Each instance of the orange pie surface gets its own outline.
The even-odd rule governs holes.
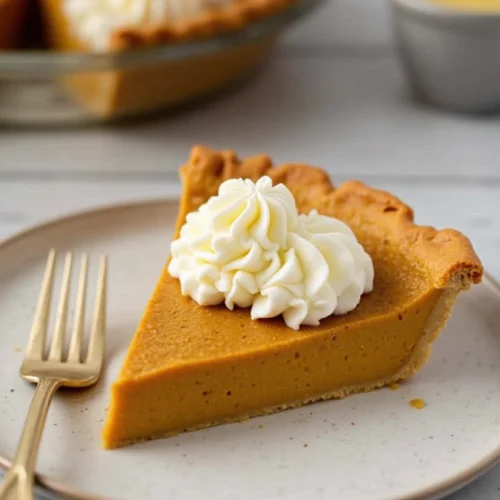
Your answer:
[[[223,180],[238,177],[257,179],[268,174],[275,183],[283,183],[292,191],[301,212],[317,209],[320,213],[338,218],[349,224],[375,264],[374,292],[362,297],[359,306],[349,314],[329,317],[315,327],[303,327],[297,332],[287,327],[282,319],[252,321],[247,309],[231,311],[222,306],[204,307],[181,295],[179,283],[164,270],[133,339],[118,380],[113,385],[110,409],[103,436],[104,447],[112,448],[139,441],[173,435],[183,431],[244,419],[324,399],[341,398],[353,393],[375,389],[404,379],[416,372],[427,360],[433,342],[446,323],[458,293],[481,281],[482,266],[467,238],[453,230],[440,230],[414,225],[412,210],[390,194],[370,188],[358,182],[348,182],[334,190],[325,172],[309,166],[291,164],[273,168],[268,157],[259,156],[240,161],[232,151],[216,152],[196,146],[189,161],[181,170],[184,188],[178,217],[177,234],[188,212],[195,210],[217,191]]]

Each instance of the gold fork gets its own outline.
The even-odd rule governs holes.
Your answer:
[[[60,387],[87,387],[96,383],[101,373],[103,364],[106,321],[106,298],[107,262],[105,257],[101,258],[94,317],[86,356],[82,357],[82,340],[83,336],[86,296],[88,259],[86,254],[82,255],[73,329],[67,359],[63,359],[73,256],[70,252],[66,256],[54,331],[49,354],[45,355],[46,334],[48,326],[56,257],[55,250],[50,250],[38,304],[25,356],[20,371],[21,376],[25,379],[38,384],[26,419],[14,461],[10,470],[6,475],[0,491],[0,500],[31,500],[33,496],[33,486],[37,453],[50,402],[56,390]]]

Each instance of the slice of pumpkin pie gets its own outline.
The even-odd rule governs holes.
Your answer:
[[[333,189],[325,171],[296,163],[274,167],[266,155],[241,160],[231,151],[216,152],[202,147],[195,147],[187,164],[181,168],[183,188],[172,255],[160,277],[132,343],[118,380],[113,385],[110,409],[103,436],[106,449],[269,413],[325,399],[341,398],[356,392],[369,391],[411,376],[427,361],[433,342],[446,323],[458,293],[481,281],[483,268],[468,239],[458,232],[414,225],[412,210],[392,195],[352,181]]]

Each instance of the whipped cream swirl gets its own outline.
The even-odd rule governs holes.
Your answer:
[[[195,212],[188,214],[179,238],[171,244],[171,258],[168,268],[169,273],[180,280],[182,294],[189,296],[200,305],[211,306],[224,302],[231,311],[235,306],[251,308],[252,319],[282,316],[289,327],[296,330],[302,325],[318,325],[320,320],[333,314],[345,314],[357,306],[363,293],[370,292],[373,287],[374,273],[372,261],[348,226],[339,220],[313,212],[299,216],[292,193],[282,184],[273,187],[270,177],[263,177],[256,183],[250,180],[231,179],[221,185],[217,196],[212,197]]]
[[[126,27],[131,27],[147,23],[177,22],[199,14],[207,9],[225,5],[235,0],[64,0],[64,10],[73,25],[75,34],[79,39],[86,42],[94,49],[98,51],[107,50],[110,36],[115,30]]]

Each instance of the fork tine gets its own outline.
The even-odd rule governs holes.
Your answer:
[[[88,258],[87,254],[83,254],[81,260],[77,300],[76,305],[74,322],[69,351],[68,356],[68,362],[77,363],[81,362],[81,347],[83,335],[86,303],[87,272],[88,262]]]
[[[54,268],[56,253],[52,248],[49,253],[38,303],[34,319],[26,352],[26,358],[37,359],[43,359],[44,353],[46,333],[49,319],[51,299],[54,277]]]
[[[107,278],[107,259],[104,255],[101,260],[97,289],[97,293],[94,316],[92,328],[90,336],[86,362],[102,365],[104,354],[104,349],[106,325],[106,300]]]
[[[68,306],[70,293],[70,286],[72,263],[72,253],[67,253],[65,261],[63,277],[61,288],[54,332],[51,346],[49,354],[49,360],[57,361],[61,361],[64,346],[65,334],[67,319]]]

